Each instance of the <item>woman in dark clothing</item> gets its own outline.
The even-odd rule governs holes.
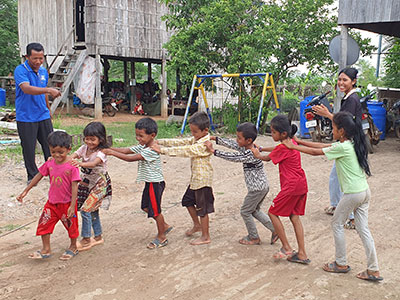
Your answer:
[[[346,111],[351,113],[352,115],[361,120],[362,116],[362,108],[360,103],[360,99],[355,88],[357,80],[357,75],[358,71],[354,68],[345,68],[339,72],[337,84],[341,92],[345,94],[341,102],[340,111]],[[343,195],[338,181],[335,164],[334,163],[330,176],[329,182],[330,202],[330,206],[325,208],[325,212],[330,215],[333,215],[335,209]],[[324,105],[318,105],[313,107],[313,111],[317,114],[332,120],[333,116]],[[349,219],[344,226],[349,229],[355,229],[353,212],[349,217]]]

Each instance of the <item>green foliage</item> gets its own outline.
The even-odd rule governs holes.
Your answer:
[[[380,83],[379,79],[375,77],[376,68],[372,66],[371,65],[367,60],[361,59],[357,62],[357,63],[355,67],[358,69],[360,75],[358,77],[357,81],[357,85],[361,88],[366,88],[370,84],[374,87],[376,87],[380,85]]]
[[[390,47],[387,51],[387,55],[385,56],[383,64],[385,68],[385,75],[383,79],[385,86],[392,88],[400,88],[400,54],[399,56],[400,50],[400,39],[396,38],[390,40]]]
[[[18,43],[18,21],[17,4],[17,0],[0,0],[0,63],[0,76],[7,76],[11,72],[13,72],[15,68],[20,62],[19,58]]]

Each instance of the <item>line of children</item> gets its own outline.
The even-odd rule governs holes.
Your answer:
[[[63,132],[53,132],[48,138],[52,158],[41,166],[38,173],[17,200],[21,202],[30,190],[45,176],[50,176],[49,199],[40,218],[37,232],[42,238],[43,248],[29,256],[34,259],[43,259],[51,257],[50,237],[56,223],[60,220],[68,231],[71,243],[60,259],[67,260],[78,254],[77,239],[79,235],[77,215],[77,198],[80,202],[83,223],[81,249],[89,248],[97,241],[103,242],[98,209],[102,204],[108,208],[111,197],[111,183],[106,170],[106,155],[111,155],[126,161],[138,161],[138,172],[137,181],[145,181],[141,207],[151,217],[155,219],[158,231],[156,238],[147,245],[150,250],[168,245],[166,236],[173,228],[166,223],[161,211],[161,200],[165,185],[159,153],[191,158],[191,180],[182,200],[182,205],[186,207],[193,222],[193,227],[185,233],[189,237],[201,230],[201,236],[191,242],[192,246],[211,243],[208,214],[214,212],[214,198],[211,185],[213,171],[210,160],[211,154],[228,160],[242,162],[248,191],[241,209],[241,213],[249,234],[239,241],[242,245],[252,245],[261,243],[253,218],[257,219],[273,233],[271,243],[276,241],[275,233],[282,242],[282,247],[273,258],[285,258],[289,261],[304,264],[310,263],[305,250],[304,231],[300,218],[304,214],[308,189],[305,174],[302,168],[299,151],[314,155],[326,155],[328,159],[336,159],[339,181],[344,194],[334,214],[332,225],[335,239],[336,257],[334,262],[325,264],[323,268],[326,272],[347,273],[351,269],[346,264],[346,252],[343,226],[350,212],[354,210],[356,228],[363,242],[368,259],[367,270],[358,274],[357,278],[373,281],[381,281],[373,238],[368,228],[368,210],[370,193],[365,174],[370,175],[364,136],[360,121],[344,111],[333,116],[333,135],[338,142],[331,145],[301,141],[294,137],[297,127],[291,125],[286,116],[279,115],[271,120],[271,131],[273,139],[282,143],[275,147],[258,148],[254,143],[257,133],[253,124],[245,123],[237,127],[237,142],[219,137],[210,137],[208,130],[210,123],[207,114],[198,111],[189,119],[192,138],[155,140],[158,130],[156,122],[150,118],[143,118],[136,123],[135,132],[139,145],[128,148],[108,148],[104,126],[97,122],[90,123],[84,130],[85,144],[73,154],[72,158],[82,158],[82,162],[70,161],[68,154],[71,149],[71,137]],[[281,190],[270,207],[268,216],[260,211],[260,206],[269,190],[267,179],[260,160],[271,161],[279,166]],[[288,242],[280,216],[288,216],[293,224],[298,245],[298,251],[294,251]],[[210,140],[239,152],[233,153],[213,149]],[[79,172],[76,166],[81,166],[83,173],[78,193]],[[264,156],[259,151],[269,151],[270,155]],[[95,237],[91,239],[91,226],[93,226]]]
[[[236,150],[236,152],[226,152],[214,149],[210,141],[206,141],[207,150],[216,156],[224,159],[230,161],[243,163],[243,168],[245,180],[248,191],[243,202],[240,212],[249,234],[239,240],[239,244],[250,245],[260,245],[261,241],[259,237],[254,219],[255,218],[268,229],[272,232],[271,240],[271,244],[274,244],[278,238],[270,219],[260,208],[269,190],[269,185],[262,161],[254,156],[251,150],[254,146],[254,142],[257,136],[257,130],[254,124],[246,122],[238,126],[236,134],[237,136],[236,141],[224,138],[212,136],[210,139],[215,141],[217,145],[221,145],[231,149]]]
[[[260,149],[264,151],[271,151],[270,155],[264,156],[261,155],[257,147],[251,148],[255,157],[265,161],[271,161],[275,164],[279,164],[279,169],[281,190],[273,201],[268,214],[282,243],[282,248],[278,252],[274,254],[274,259],[287,258],[288,261],[305,264],[312,262],[308,258],[305,250],[304,239],[304,230],[299,216],[304,215],[308,188],[305,173],[301,166],[301,160],[299,152],[290,150],[282,144],[275,147]],[[294,124],[292,127],[287,117],[283,115],[278,115],[271,120],[271,134],[275,142],[281,142],[292,139],[297,129]],[[289,217],[294,229],[298,246],[298,252],[294,251],[289,243],[282,223],[279,216],[285,217]]]

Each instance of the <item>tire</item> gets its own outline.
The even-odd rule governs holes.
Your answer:
[[[116,110],[110,105],[112,104],[107,104],[104,106],[104,110],[103,111],[110,117],[114,117],[116,113]]]
[[[373,152],[374,154],[374,150],[370,140],[370,136],[369,131],[365,136],[365,140],[368,153],[372,154]]]
[[[311,137],[313,142],[320,142],[320,140],[316,131],[317,130],[311,132]]]
[[[396,125],[394,129],[396,137],[399,138],[400,138],[400,125],[397,125],[397,127]]]

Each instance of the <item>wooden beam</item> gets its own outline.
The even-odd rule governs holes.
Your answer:
[[[96,58],[96,62],[95,85],[95,119],[100,120],[102,119],[102,107],[101,88],[101,66],[100,55],[97,50]]]
[[[133,61],[131,61],[131,74],[130,91],[131,95],[130,100],[130,106],[131,114],[134,110],[135,105],[136,107],[136,83],[135,66],[135,62]]]
[[[128,68],[128,64],[126,60],[123,61],[124,73],[124,93],[126,96],[128,89],[129,83]]]
[[[167,87],[167,80],[166,63],[166,59],[164,58],[161,65],[162,86],[161,91],[161,115],[163,118],[167,118],[168,116],[168,101],[166,93]]]
[[[347,50],[348,38],[348,27],[343,25],[341,27],[341,33],[340,38],[341,44],[339,62],[339,72],[347,66],[347,56],[348,48]],[[340,105],[343,94],[340,90],[338,86],[337,87],[337,91],[336,98],[334,101],[334,111],[335,113],[339,111],[340,109]]]
[[[152,63],[148,62],[148,80],[149,82],[152,77],[152,73],[151,64]]]

